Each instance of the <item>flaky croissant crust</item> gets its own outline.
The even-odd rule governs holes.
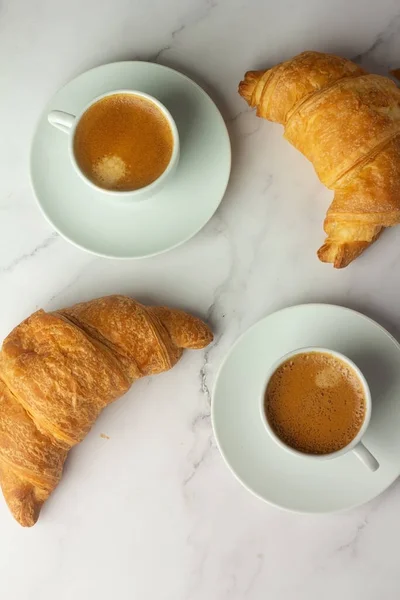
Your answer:
[[[68,451],[85,437],[102,409],[126,392],[134,381],[144,376],[160,373],[174,366],[181,356],[184,348],[201,349],[212,341],[212,333],[202,321],[183,312],[165,307],[147,307],[126,296],[108,296],[51,313],[39,310],[13,330],[5,340],[0,355],[0,483],[7,503],[16,520],[23,526],[31,526],[37,521],[41,507],[59,482]]]
[[[284,125],[286,138],[312,162],[321,181],[336,193],[323,225],[328,238],[318,252],[320,260],[333,263],[336,268],[345,267],[377,239],[384,228],[400,223],[400,91],[391,79],[366,73],[361,67],[346,59],[327,54],[308,51],[265,71],[249,71],[239,86],[239,93],[253,107],[257,107],[258,116]]]

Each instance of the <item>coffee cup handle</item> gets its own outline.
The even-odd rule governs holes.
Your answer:
[[[48,113],[48,122],[55,127],[66,133],[69,133],[75,122],[76,117],[73,115],[63,111],[55,110]]]
[[[353,451],[360,461],[368,468],[373,472],[379,469],[379,463],[373,455],[365,446],[361,441],[353,449]]]

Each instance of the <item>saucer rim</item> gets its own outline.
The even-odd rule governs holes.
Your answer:
[[[230,180],[232,168],[232,146],[227,125],[218,106],[211,97],[197,82],[178,70],[155,62],[136,60],[126,60],[105,63],[84,71],[76,75],[55,91],[41,112],[35,124],[31,138],[29,154],[29,183],[37,206],[48,224],[65,240],[77,248],[94,256],[108,259],[125,261],[132,260],[139,260],[161,255],[180,247],[196,236],[209,222],[215,214],[225,196],[228,185]],[[116,255],[97,251],[82,244],[73,239],[68,235],[61,231],[59,227],[55,224],[46,212],[40,200],[33,181],[33,164],[34,142],[43,119],[48,115],[49,105],[54,97],[61,92],[73,81],[84,75],[111,66],[134,65],[136,64],[144,64],[154,66],[177,74],[196,87],[201,94],[213,104],[219,119],[223,126],[223,130],[227,141],[227,158],[228,166],[226,180],[219,201],[207,219],[194,231],[174,244],[157,251],[138,255]],[[167,182],[161,193],[168,188],[169,182]],[[140,200],[135,202],[139,204]],[[146,198],[141,201],[145,202]]]
[[[394,482],[400,477],[400,461],[397,474],[377,493],[366,499],[341,508],[328,510],[321,508],[321,510],[309,509],[298,509],[288,506],[284,506],[266,498],[255,490],[243,480],[235,471],[222,447],[215,416],[215,396],[221,373],[229,359],[243,339],[261,324],[265,320],[274,315],[292,311],[303,307],[316,308],[325,307],[330,308],[339,309],[357,316],[373,325],[389,338],[394,344],[397,350],[400,352],[400,342],[384,327],[379,323],[370,317],[356,310],[338,304],[326,303],[307,302],[288,306],[272,312],[266,315],[257,321],[242,333],[234,342],[224,357],[216,373],[214,385],[213,384],[211,407],[211,420],[213,432],[218,450],[219,450],[226,466],[235,478],[246,490],[266,504],[292,514],[316,515],[341,514],[364,505],[379,496],[395,483]],[[278,448],[280,452],[285,452],[282,448]]]

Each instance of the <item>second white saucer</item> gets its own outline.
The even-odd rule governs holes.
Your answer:
[[[245,333],[232,348],[221,368],[215,386],[212,405],[212,420],[219,448],[232,471],[245,487],[262,499],[276,506],[297,512],[324,513],[339,511],[367,502],[384,490],[400,475],[400,345],[383,327],[361,314],[338,306],[310,304],[284,309],[265,318]],[[294,349],[309,346],[325,347],[342,353],[357,364],[367,379],[372,394],[372,417],[364,438],[365,444],[378,459],[381,468],[372,473],[351,453],[326,461],[311,461],[304,457],[294,455],[281,448],[267,433],[260,417],[259,396],[269,369],[276,360]]]

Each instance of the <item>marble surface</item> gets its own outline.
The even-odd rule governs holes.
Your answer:
[[[208,319],[216,333],[216,343],[205,352],[187,353],[174,370],[156,378],[140,381],[128,395],[104,412],[85,441],[70,454],[63,479],[34,528],[26,531],[15,524],[0,498],[0,596],[9,600],[92,599],[232,600],[268,598],[272,600],[353,600],[398,599],[400,582],[398,559],[400,485],[396,484],[370,504],[342,515],[319,517],[288,514],[267,506],[246,492],[229,473],[216,448],[210,425],[210,400],[214,377],[223,357],[237,336],[266,313],[284,306],[307,301],[335,302],[364,311],[400,337],[399,293],[400,228],[387,232],[370,252],[341,273],[317,261],[315,252],[322,240],[322,220],[331,196],[318,182],[309,163],[283,140],[280,127],[256,119],[236,93],[237,84],[246,69],[272,64],[308,48],[341,53],[381,73],[400,64],[400,8],[398,0],[302,0],[259,1],[231,0],[107,0],[101,1],[3,0],[0,5],[0,134],[0,338],[38,306],[50,309],[109,293],[127,293],[144,300],[183,307]],[[154,61],[181,69],[203,85],[219,105],[229,128],[233,151],[232,177],[222,205],[207,227],[184,247],[150,260],[119,262],[96,258],[71,246],[53,232],[37,210],[29,184],[28,163],[31,135],[44,104],[61,85],[82,71],[105,62],[137,58]]]

